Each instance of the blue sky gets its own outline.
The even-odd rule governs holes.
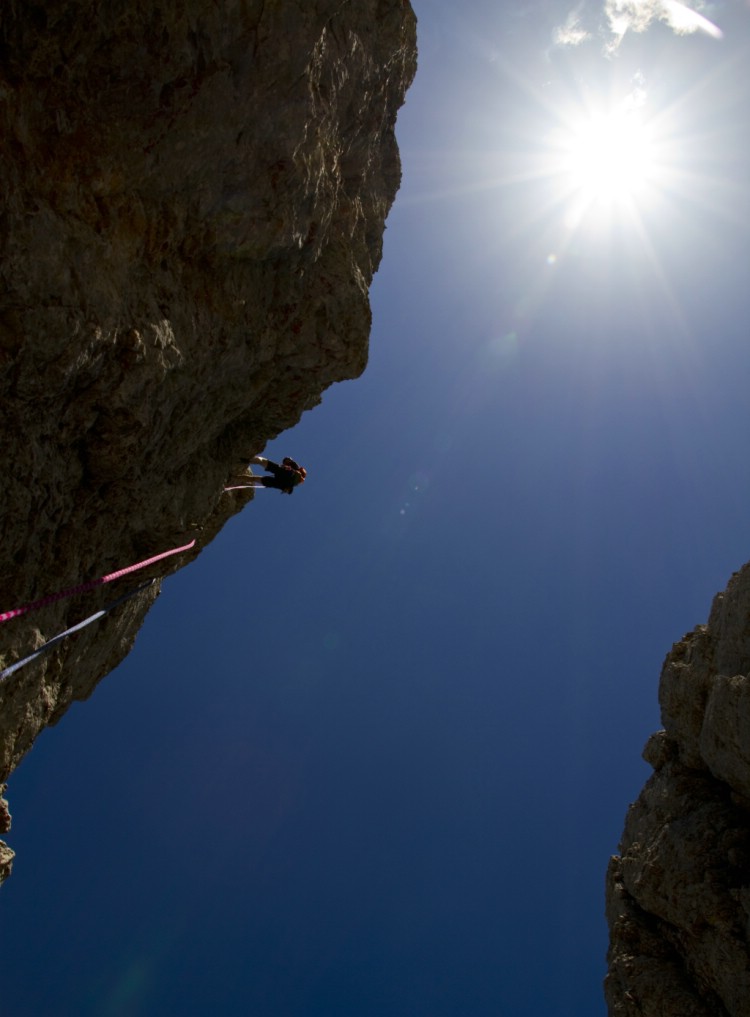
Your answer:
[[[130,658],[37,744],[10,784],[16,869],[5,888],[3,1007],[9,1017],[151,1017],[165,1013],[241,1017],[589,1017],[605,1014],[600,984],[605,973],[604,872],[631,802],[649,774],[640,749],[659,724],[656,683],[670,644],[707,617],[712,597],[748,557],[747,414],[747,174],[750,12],[739,0],[707,6],[695,32],[680,35],[681,4],[631,4],[643,31],[625,30],[599,2],[571,8],[555,0],[513,6],[487,0],[417,0],[421,65],[397,125],[405,178],[386,232],[384,260],[372,290],[374,320],[370,364],[362,379],[330,389],[319,407],[266,450],[273,459],[290,454],[308,467],[309,481],[292,499],[262,491],[188,569],[167,581]],[[586,137],[591,122],[628,140],[611,165]]]

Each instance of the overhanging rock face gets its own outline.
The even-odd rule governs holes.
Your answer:
[[[661,675],[660,700],[664,729],[650,738],[643,755],[655,771],[628,814],[619,856],[611,860],[607,878],[607,915],[610,928],[609,972],[605,985],[611,1017],[748,1017],[750,1004],[750,565],[745,566],[714,601],[708,624],[689,633],[668,655]]]
[[[196,539],[193,549],[124,580],[117,593],[187,564],[247,499],[222,493],[233,470],[317,403],[327,385],[357,376],[365,368],[370,324],[368,287],[380,260],[385,219],[401,180],[394,121],[416,68],[416,22],[406,0],[228,0],[222,2],[51,0],[43,5],[11,4],[0,19],[0,137],[2,208],[0,239],[0,435],[4,470],[0,580],[4,612]],[[159,582],[0,683],[0,781],[5,780],[43,727],[58,720],[72,700],[85,698],[128,651],[159,586]],[[0,669],[9,665],[113,599],[105,586],[0,624]],[[0,870],[8,872],[11,852],[2,849]]]

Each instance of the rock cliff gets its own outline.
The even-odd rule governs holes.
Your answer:
[[[749,564],[733,576],[725,592],[716,596],[707,625],[698,627],[673,647],[665,662],[659,684],[663,730],[650,737],[643,756],[655,770],[636,803],[629,809],[619,855],[611,860],[607,876],[607,916],[610,929],[609,972],[604,986],[612,1017],[746,1017],[750,1012],[750,665],[750,568]]]
[[[85,698],[129,650],[145,614],[159,591],[159,578],[188,563],[250,497],[222,492],[228,476],[319,401],[327,385],[357,376],[365,367],[370,323],[368,288],[380,259],[385,218],[399,186],[401,172],[393,126],[416,67],[416,20],[406,0],[48,0],[43,4],[6,4],[0,17],[0,208],[0,443],[4,472],[0,582],[3,612],[194,540],[193,549],[117,583],[117,595],[152,576],[158,581],[113,612],[0,683],[0,783],[6,779],[44,726],[58,721],[73,700]],[[114,599],[106,586],[0,624],[0,668],[4,668]],[[1,845],[0,874],[8,874],[12,851]],[[10,826],[5,803],[0,799],[0,832]]]

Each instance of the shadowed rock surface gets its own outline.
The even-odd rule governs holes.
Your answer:
[[[327,385],[359,375],[366,365],[370,318],[368,288],[381,256],[384,222],[401,180],[394,121],[416,68],[416,21],[407,0],[227,0],[223,1],[51,0],[43,5],[9,4],[0,15],[0,215],[0,443],[4,466],[0,583],[3,612],[197,539],[194,550],[87,594],[61,601],[0,625],[0,669],[150,577],[160,578],[191,561],[250,496],[222,493],[227,477],[318,402]],[[5,781],[43,727],[59,720],[72,701],[85,698],[128,652],[159,587],[159,583],[0,683],[0,781]],[[13,853],[0,841],[0,876],[8,873]],[[10,827],[5,802],[0,798],[0,832]]]
[[[732,577],[725,592],[715,598],[707,626],[699,626],[673,647],[664,664],[659,688],[663,730],[650,737],[643,756],[655,771],[628,814],[619,855],[611,860],[607,877],[607,916],[610,929],[609,973],[604,983],[610,1014],[617,1017],[746,1017],[750,1012],[750,674],[750,564]]]

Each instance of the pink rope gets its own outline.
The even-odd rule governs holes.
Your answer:
[[[51,595],[13,610],[0,614],[0,623],[31,612],[65,598],[89,591],[99,586],[115,580],[122,576],[136,571],[165,558],[191,549],[197,541],[193,539],[190,543],[161,553],[145,560],[86,583]]]

